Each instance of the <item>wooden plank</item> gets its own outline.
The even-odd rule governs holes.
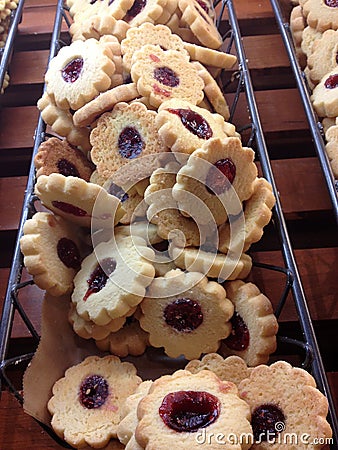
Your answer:
[[[40,83],[43,83],[49,52],[48,50],[42,50],[38,51],[23,51],[14,53],[10,66],[10,72],[11,76],[10,83],[11,86],[20,85],[28,85]]]
[[[11,230],[15,230],[17,229],[21,214],[21,207],[27,182],[27,177],[14,177],[12,178],[0,178],[0,209],[1,213],[0,224],[0,231]]]

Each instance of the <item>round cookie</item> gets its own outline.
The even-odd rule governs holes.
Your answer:
[[[308,58],[309,75],[312,82],[316,84],[320,82],[325,75],[332,70],[337,67],[338,39],[338,30],[326,30],[322,35],[321,39],[318,39],[314,44],[312,54]]]
[[[80,233],[78,229],[60,217],[50,213],[44,212],[38,212],[30,219],[26,220],[23,229],[23,235],[20,240],[20,247],[24,257],[24,264],[27,270],[32,275],[36,285],[45,290],[53,296],[60,296],[73,290],[73,280],[81,265],[81,251]]]
[[[318,85],[314,89],[311,98],[312,103],[315,110],[319,117],[337,117],[338,115],[338,64],[337,67],[326,74],[324,76]]]
[[[183,355],[188,359],[198,358],[202,353],[214,352],[218,349],[221,340],[229,335],[231,328],[228,322],[233,312],[233,307],[231,303],[226,297],[226,292],[220,284],[210,281],[200,273],[194,272],[183,273],[180,269],[169,271],[164,277],[156,277],[148,289],[147,294],[141,304],[142,314],[140,318],[140,326],[149,333],[149,343],[155,347],[163,347],[166,354],[171,357],[176,357]]]
[[[304,450],[309,448],[318,449],[323,448],[324,443],[312,444],[308,443],[325,441],[325,438],[333,436],[329,423],[325,420],[328,410],[327,398],[315,387],[315,381],[309,373],[302,369],[293,367],[285,361],[279,361],[269,366],[261,365],[252,369],[249,377],[241,382],[239,386],[239,395],[250,405],[251,415],[251,422],[256,443],[250,448],[258,450],[270,449],[274,447],[284,450],[289,450],[291,445],[286,436],[291,434],[299,439],[296,445],[297,450]],[[299,438],[306,433],[307,440],[302,442]],[[276,438],[276,443],[272,444]]]
[[[141,380],[136,374],[136,367],[130,363],[122,362],[116,356],[106,356],[102,358],[95,356],[89,356],[79,364],[68,369],[65,373],[64,377],[55,382],[52,392],[52,396],[48,403],[48,409],[52,416],[51,424],[55,432],[68,443],[78,448],[87,444],[96,448],[105,446],[111,438],[117,436],[117,429],[121,416],[121,408],[127,397],[135,391]]]
[[[338,28],[338,8],[336,2],[329,0],[303,0],[301,3],[303,13],[307,21],[308,25],[317,30],[323,32],[329,29],[334,29],[334,30]]]
[[[242,357],[248,366],[258,366],[256,365],[267,363],[269,357],[276,349],[277,345],[276,340],[276,336],[278,329],[278,323],[276,318],[273,313],[273,309],[270,300],[264,295],[259,290],[253,283],[245,283],[239,280],[230,282],[226,282],[225,287],[228,297],[234,305],[235,310],[234,315],[231,320],[232,326],[232,331],[229,337],[223,341],[219,352],[224,356],[235,355]]]
[[[223,437],[223,446],[230,436],[240,441],[240,436],[250,435],[251,431],[249,409],[247,404],[239,398],[237,387],[233,383],[221,381],[215,374],[207,370],[194,374],[184,370],[180,370],[171,375],[166,375],[154,381],[147,395],[140,401],[137,409],[139,422],[135,434],[136,440],[142,448],[156,449],[154,448],[168,449],[174,447],[179,450],[186,449],[196,450],[201,448],[202,436],[209,436],[212,440],[211,448],[218,448],[219,444],[211,438],[216,436]],[[250,444],[244,442],[235,446],[229,443],[225,448],[236,448],[246,450],[250,448]]]
[[[147,97],[151,105],[155,107],[159,107],[161,103],[172,98],[178,98],[187,100],[194,104],[198,104],[203,98],[203,91],[204,83],[198,74],[197,70],[189,61],[189,55],[180,51],[170,49],[165,51],[158,46],[148,45],[143,46],[141,49],[135,52],[132,59],[131,74],[132,80],[137,84],[137,88],[141,96]]]

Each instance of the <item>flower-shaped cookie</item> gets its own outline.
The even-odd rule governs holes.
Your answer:
[[[105,325],[113,319],[126,315],[135,306],[141,302],[146,292],[145,288],[150,284],[154,276],[154,269],[151,263],[154,254],[153,250],[146,246],[146,242],[138,236],[129,236],[117,235],[107,242],[102,242],[95,246],[94,252],[84,259],[81,269],[74,280],[74,290],[72,296],[72,300],[76,307],[78,314],[86,320],[91,320],[98,325]]]
[[[147,292],[147,296],[141,303],[142,314],[140,318],[140,326],[149,333],[149,343],[155,347],[164,347],[165,352],[171,357],[177,357],[183,354],[188,359],[198,358],[202,353],[213,352],[217,350],[221,340],[228,336],[232,330],[228,321],[233,313],[233,306],[226,296],[226,292],[222,286],[214,281],[210,281],[200,273],[194,272],[184,273],[179,269],[169,271],[164,277],[155,278]]]
[[[338,117],[338,64],[337,67],[325,75],[317,86],[313,90],[311,98],[313,106],[315,110],[319,117]]]
[[[48,409],[52,416],[51,424],[55,432],[69,444],[78,448],[88,445],[97,448],[104,447],[112,437],[117,437],[117,427],[120,421],[121,408],[126,398],[135,391],[141,380],[136,374],[136,367],[130,363],[122,362],[116,356],[108,356],[101,358],[94,356],[89,356],[78,365],[68,368],[63,378],[59,379],[53,386],[53,394],[48,403]]]
[[[336,2],[328,0],[302,0],[302,4],[301,4],[304,17],[306,18],[308,25],[317,30],[323,32],[329,29],[338,29],[338,8]]]
[[[131,8],[127,12],[123,19],[132,27],[136,27],[146,22],[154,23],[159,19],[160,19],[168,4],[169,9],[171,4],[176,2],[174,2],[167,0],[135,0]]]
[[[323,77],[337,66],[336,58],[338,49],[338,30],[327,30],[322,34],[321,38],[316,40],[312,48],[312,52],[309,56],[307,61],[309,69],[309,75],[312,82],[316,84],[320,82]]]
[[[92,16],[99,14],[103,15],[106,14],[111,16],[117,19],[122,19],[133,4],[133,0],[99,0],[101,1],[93,0],[67,0],[66,3],[69,8],[70,14],[76,22],[78,20],[83,20]]]
[[[299,440],[294,448],[301,450],[310,448],[317,449],[323,448],[325,439],[333,436],[330,426],[326,420],[326,416],[328,412],[328,403],[325,397],[315,386],[315,381],[309,373],[302,369],[293,367],[285,361],[279,361],[269,366],[261,365],[252,369],[249,377],[241,382],[239,386],[239,395],[250,405],[251,413],[251,422],[254,437],[257,442],[250,448],[258,450],[276,448],[285,450],[292,448],[287,436],[297,436]],[[300,440],[303,435],[305,441]],[[273,443],[274,438],[277,442]]]
[[[325,147],[333,173],[336,178],[338,178],[338,125],[337,120],[336,118],[336,123],[327,129],[325,135],[327,142]]]

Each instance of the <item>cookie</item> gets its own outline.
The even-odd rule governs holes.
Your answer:
[[[119,225],[115,227],[114,231],[115,235],[117,234],[134,236],[138,236],[142,238],[146,241],[147,245],[151,246],[158,243],[162,241],[162,239],[157,233],[157,226],[146,221],[145,222],[141,221],[137,221],[129,225]]]
[[[156,119],[156,125],[158,129],[159,136],[166,146],[170,147],[171,151],[190,154],[196,149],[200,147],[204,142],[212,137],[218,137],[235,136],[235,126],[225,121],[221,115],[211,113],[205,109],[192,104],[188,101],[177,99],[173,99],[165,102],[159,107]]]
[[[337,63],[336,59],[338,48],[338,30],[328,30],[323,33],[321,38],[315,41],[311,55],[308,58],[309,75],[312,82],[318,84],[325,75],[329,72],[337,67]]]
[[[311,375],[301,368],[294,368],[288,363],[284,361],[279,361],[269,366],[261,365],[252,369],[249,377],[241,382],[239,386],[239,395],[250,405],[251,415],[251,422],[255,442],[251,449],[269,449],[273,447],[288,450],[291,445],[286,436],[291,434],[299,438],[306,433],[306,442],[297,442],[295,448],[300,449],[306,449],[310,447],[317,449],[323,448],[324,444],[318,443],[333,435],[331,429],[325,418],[328,411],[328,403],[325,397],[315,386],[315,381]],[[317,440],[318,444],[311,444]]]
[[[80,268],[82,260],[80,234],[79,229],[70,224],[60,217],[46,212],[38,212],[30,219],[26,220],[23,229],[23,235],[20,240],[20,247],[24,257],[24,264],[27,270],[33,277],[35,284],[52,295],[59,296],[71,292],[75,275]]]
[[[305,27],[302,33],[302,37],[301,48],[303,52],[307,58],[311,55],[316,41],[321,38],[322,34],[322,33],[313,28],[309,26]]]
[[[55,137],[52,137],[41,143],[34,158],[34,162],[36,170],[36,177],[43,175],[49,175],[52,173],[59,173],[65,176],[74,176],[89,181],[94,168],[93,164],[88,160],[81,150],[69,144],[66,140],[62,140]]]
[[[267,363],[269,356],[277,349],[276,336],[278,329],[278,323],[276,318],[273,313],[273,309],[270,300],[252,283],[245,283],[239,280],[230,282],[226,282],[225,287],[228,297],[234,305],[235,310],[234,315],[231,320],[232,326],[232,331],[230,336],[222,342],[220,352],[223,356],[236,355],[244,359],[248,366],[254,366]]]
[[[338,66],[326,74],[324,76],[318,85],[314,89],[311,96],[311,100],[314,108],[319,117],[338,117]]]
[[[187,214],[191,215],[198,211],[198,222],[205,225],[212,220],[219,226],[226,221],[229,214],[238,214],[242,209],[242,202],[250,197],[253,192],[253,183],[257,176],[257,170],[254,160],[254,153],[252,149],[242,146],[240,139],[236,137],[227,137],[222,139],[218,138],[210,138],[188,158],[187,163],[178,171],[176,179],[177,181],[172,190],[173,197],[177,202],[180,210],[184,210]],[[201,208],[201,204],[205,205],[205,209]]]
[[[115,69],[114,73],[111,77],[111,83],[110,87],[113,88],[120,85],[124,84],[124,74],[122,60],[121,45],[118,39],[115,35],[104,35],[99,39],[100,43],[106,47],[110,52],[110,57],[114,63]]]
[[[125,21],[132,27],[136,27],[146,22],[155,23],[158,18],[160,18],[167,4],[170,3],[169,0],[147,0],[145,1],[134,1],[133,5],[127,12],[123,19]]]
[[[237,61],[237,57],[234,55],[220,51],[219,51],[189,43],[185,43],[184,47],[189,54],[192,61],[198,61],[202,64],[206,66],[210,66],[215,68],[226,69],[230,69],[234,66]]]
[[[151,44],[152,45],[158,45],[165,50],[171,49],[183,52],[185,52],[185,45],[180,37],[172,33],[169,27],[162,25],[156,25],[147,22],[137,27],[133,27],[128,30],[126,37],[121,43],[121,49],[123,57],[123,64],[126,71],[130,73],[132,62],[132,57],[135,52],[136,51],[141,49],[143,45]]]
[[[43,175],[38,177],[35,187],[35,193],[39,198],[44,206],[67,220],[80,226],[86,227],[99,228],[105,227],[110,228],[116,224],[124,214],[124,212],[119,199],[109,193],[104,189],[98,185],[94,184],[73,176],[65,176],[57,173],[53,173],[47,176]]]
[[[190,360],[184,368],[192,373],[197,373],[203,370],[209,370],[213,372],[223,381],[230,381],[238,386],[240,382],[249,376],[251,369],[246,364],[243,359],[235,355],[224,358],[219,353],[210,353],[204,356],[201,360]]]
[[[149,98],[149,103],[155,107],[159,107],[161,103],[172,98],[178,98],[189,101],[194,104],[198,104],[203,98],[203,91],[204,83],[193,64],[190,63],[188,55],[180,51],[174,50],[162,50],[159,46],[149,45],[143,45],[141,49],[135,52],[132,59],[131,74],[132,80],[137,84],[137,88],[140,95]]]
[[[155,449],[155,448],[168,449],[174,447],[178,449],[200,449],[210,436],[212,442],[209,448],[218,448],[219,442],[214,442],[213,437],[217,436],[227,448],[249,449],[250,444],[244,442],[235,446],[230,443],[230,435],[240,443],[240,436],[250,435],[251,431],[249,409],[247,404],[239,398],[236,385],[230,382],[221,381],[215,374],[207,370],[194,374],[184,370],[180,370],[171,375],[166,375],[154,381],[147,395],[140,401],[137,409],[138,423],[135,434],[136,440],[142,448]]]
[[[145,178],[149,177],[153,170],[159,167],[159,159],[155,156],[167,150],[158,138],[157,129],[155,124],[156,112],[148,110],[145,105],[137,102],[130,104],[119,102],[110,113],[106,113],[100,117],[95,128],[91,131],[90,140],[92,145],[91,156],[92,161],[96,164],[99,174],[108,179],[121,168],[127,168],[121,174],[121,181],[126,182],[127,178],[132,184]],[[127,167],[130,161],[140,158],[140,163],[137,167],[137,172],[133,178],[133,171]],[[120,184],[115,176],[114,182]],[[154,158],[149,157],[154,154]],[[143,160],[141,158],[149,156]]]
[[[304,67],[306,64],[306,56],[303,51],[301,47],[302,41],[302,36],[306,23],[304,17],[302,13],[302,9],[300,5],[299,5],[291,9],[290,17],[289,21],[290,25],[290,29],[293,42],[295,49],[296,55],[301,67]]]
[[[133,4],[133,0],[116,0],[112,1],[108,0],[93,1],[89,0],[67,0],[66,3],[69,8],[70,15],[72,16],[74,20],[82,20],[86,18],[91,17],[97,14],[102,15],[108,15],[117,19],[122,19]]]
[[[337,179],[338,177],[338,124],[336,119],[336,124],[328,128],[325,134],[326,142],[327,140],[325,147],[328,158],[332,169],[333,174]]]
[[[191,0],[179,0],[178,3],[179,8],[182,14],[181,22],[186,24],[197,38],[203,45],[212,49],[218,49],[223,43],[222,39],[213,20],[197,1]]]
[[[146,242],[138,236],[130,236],[116,235],[107,242],[102,242],[95,246],[94,252],[84,259],[80,270],[74,280],[74,290],[72,296],[72,300],[76,307],[78,314],[86,320],[90,320],[99,325],[105,325],[112,320],[127,314],[133,308],[140,303],[145,295],[145,289],[151,283],[154,276],[154,270],[151,261],[155,252],[146,246]]]
[[[84,40],[92,38],[99,40],[103,37],[108,35],[117,38],[120,43],[125,37],[130,27],[124,20],[118,20],[110,15],[108,14],[97,14],[92,16],[82,21],[80,20],[73,23],[70,28],[70,33],[72,36],[73,41],[79,39]]]
[[[45,75],[46,91],[50,95],[57,106],[62,109],[71,109],[76,110],[94,98],[101,92],[105,91],[110,88],[111,82],[111,77],[115,70],[115,66],[112,60],[109,56],[109,50],[94,39],[89,39],[85,41],[75,41],[68,46],[62,47],[58,53],[51,61]]]
[[[244,252],[248,250],[252,244],[259,241],[262,237],[264,228],[270,221],[272,214],[272,210],[276,200],[273,193],[271,184],[263,178],[258,177],[253,183],[253,192],[250,198],[244,202],[244,214],[243,223],[238,225],[236,220],[230,223],[228,222],[220,226],[219,231],[219,250],[226,254],[231,246],[232,251],[239,249]]]
[[[41,116],[45,123],[49,125],[54,133],[60,136],[65,137],[70,144],[81,148],[84,152],[88,152],[91,148],[89,138],[90,130],[86,128],[81,128],[75,125],[73,115],[70,110],[66,110],[59,108],[48,94],[45,92],[37,102],[37,106],[41,113]]]
[[[303,0],[301,3],[303,13],[307,21],[308,25],[317,30],[323,32],[329,29],[334,29],[334,30],[338,28],[338,9],[336,3],[328,0]]]
[[[210,281],[200,273],[194,272],[183,272],[179,269],[168,272],[164,277],[156,277],[148,289],[147,294],[141,304],[142,314],[140,318],[140,326],[149,333],[149,343],[155,347],[163,347],[166,354],[171,357],[177,357],[183,354],[186,359],[196,359],[203,353],[214,352],[218,349],[221,340],[230,335],[231,327],[228,322],[233,312],[233,307],[231,303],[226,297],[226,293],[223,287],[214,281]]]
[[[117,427],[120,421],[121,408],[126,398],[135,391],[141,380],[136,374],[136,369],[133,364],[120,361],[116,356],[106,356],[102,358],[95,356],[89,356],[80,363],[66,370],[64,377],[55,382],[52,391],[52,396],[48,403],[48,409],[52,416],[51,424],[55,432],[68,443],[78,448],[87,445],[98,448],[106,446],[111,438],[117,436]]]

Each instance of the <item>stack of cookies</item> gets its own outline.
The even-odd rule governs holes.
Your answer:
[[[11,15],[12,11],[16,9],[18,4],[19,0],[2,0],[0,3],[0,50],[5,46],[10,26],[11,20]],[[6,72],[3,84],[0,90],[0,93],[3,94],[5,89],[8,87],[10,78],[8,72]]]

